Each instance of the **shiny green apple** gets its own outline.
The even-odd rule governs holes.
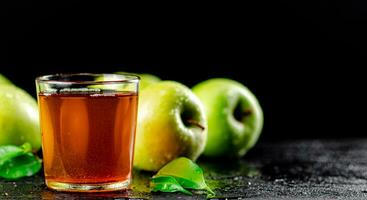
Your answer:
[[[154,75],[150,74],[139,74],[138,76],[141,78],[140,83],[140,88],[143,89],[144,89],[149,86],[155,83],[157,83],[161,81],[161,79]]]
[[[233,80],[221,78],[217,78],[202,82],[193,87],[193,91],[199,98],[202,101],[208,122],[208,138],[203,155],[210,157],[236,157],[243,156],[250,148],[254,146],[258,139],[263,127],[263,112],[258,101],[252,92],[246,87],[240,83]]]
[[[120,74],[122,75],[127,74],[139,76],[140,78],[139,86],[140,90],[142,90],[151,85],[155,83],[157,83],[161,81],[161,79],[154,75],[150,74],[142,74],[132,73],[120,72],[116,72],[116,74]],[[111,89],[117,89],[121,86],[113,85],[96,85],[94,86],[90,86],[90,88]],[[100,76],[96,78],[95,81],[106,81],[110,80],[110,81],[114,80],[118,80],[118,77],[112,76]],[[123,85],[122,87],[124,87]]]
[[[39,124],[39,118],[37,102],[27,93],[23,90],[15,86],[6,84],[0,84],[0,145],[14,144],[15,145],[21,145],[27,142],[31,143],[34,151],[38,150],[41,146],[41,138]]]
[[[142,90],[151,85],[155,83],[157,83],[161,81],[162,80],[158,77],[154,75],[150,74],[142,73],[144,74],[132,73],[135,75],[139,76],[140,78],[139,88]],[[127,74],[124,72],[116,72],[119,74]]]
[[[189,88],[179,83],[171,81],[162,81],[152,85],[141,91],[139,98],[139,109],[135,145],[134,166],[139,169],[151,171],[157,171],[167,163],[176,158],[183,156],[191,159],[196,160],[202,152],[206,141],[207,127],[207,123],[201,102],[192,92]]]
[[[9,80],[4,76],[1,74],[0,75],[0,84],[12,84],[10,80]]]

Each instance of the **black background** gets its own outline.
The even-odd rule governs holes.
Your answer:
[[[164,79],[176,80],[190,86],[212,77],[227,77],[240,81],[250,88],[260,100],[265,114],[264,140],[295,138],[304,138],[327,137],[338,138],[364,136],[366,132],[364,125],[365,101],[365,77],[367,34],[367,3],[361,0],[355,0],[343,2],[329,1],[304,2],[287,0],[263,1],[241,1],[241,3],[189,3],[185,2],[167,3],[137,3],[133,5],[117,1],[101,1],[97,3],[76,0],[71,2],[64,1],[43,3],[34,1],[12,1],[10,5],[0,5],[0,72],[35,96],[34,78],[39,75],[62,72],[103,72],[126,71],[152,73]]]

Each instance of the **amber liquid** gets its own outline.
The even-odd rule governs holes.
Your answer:
[[[137,95],[134,93],[114,93],[110,94],[40,94],[39,99],[41,126],[43,151],[44,167],[46,182],[52,181],[65,183],[88,184],[108,183],[129,180],[131,175],[137,112]]]

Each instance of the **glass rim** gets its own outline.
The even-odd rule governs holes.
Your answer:
[[[130,73],[59,73],[55,74],[51,74],[39,76],[35,79],[37,83],[59,84],[87,84],[85,85],[92,84],[106,84],[127,83],[137,83],[140,81],[140,77],[137,75]],[[118,78],[115,80],[85,80],[87,81],[81,80],[82,81],[74,80],[62,80],[62,78],[77,76],[96,77],[102,77],[106,75],[107,76],[113,76]],[[59,80],[50,79],[54,77],[55,78],[59,77],[61,79]]]

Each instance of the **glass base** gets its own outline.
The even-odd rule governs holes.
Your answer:
[[[58,191],[71,192],[107,192],[121,190],[127,189],[130,183],[130,180],[121,181],[117,182],[106,183],[90,184],[84,184],[66,183],[51,181],[47,181],[46,179],[46,184],[48,188]]]

